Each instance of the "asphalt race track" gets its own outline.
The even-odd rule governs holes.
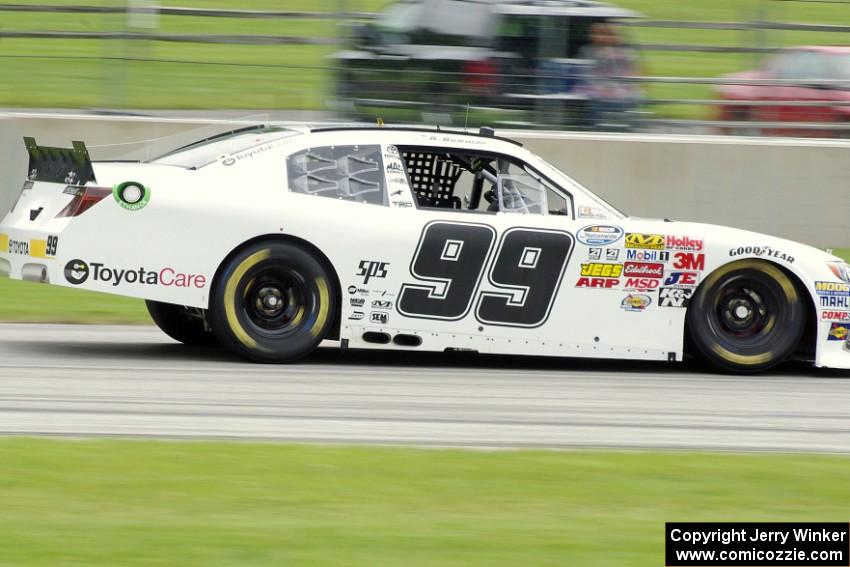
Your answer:
[[[0,435],[19,435],[208,438],[489,447],[593,447],[837,452],[850,454],[850,373],[815,369],[795,362],[761,377],[735,377],[710,374],[694,366],[452,354],[345,352],[325,347],[302,363],[286,366],[268,366],[245,363],[218,349],[191,349],[173,342],[153,327],[42,325],[0,325]]]

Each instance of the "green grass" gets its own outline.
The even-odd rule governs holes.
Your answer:
[[[0,321],[11,322],[68,323],[103,324],[149,324],[151,321],[144,304],[141,300],[56,286],[50,286],[0,277]]]
[[[436,566],[457,565],[574,565],[626,567],[663,565],[663,530],[665,521],[846,521],[850,487],[845,480],[850,469],[850,458],[808,455],[762,455],[439,450],[103,440],[83,441],[17,439],[0,439],[0,566],[72,566],[179,565],[183,566],[374,565]]]
[[[240,46],[83,40],[48,40],[6,39],[0,42],[0,72],[5,77],[0,89],[0,106],[43,107],[66,107],[308,109],[322,108],[333,79],[326,56],[334,51],[334,46]],[[748,0],[679,0],[617,0],[613,3],[636,10],[651,19],[707,21],[749,21],[757,19],[818,23],[850,21],[850,4]],[[335,22],[316,20],[247,20],[165,16],[159,18],[160,31],[167,33],[217,33],[299,35],[308,37],[333,36],[338,32]],[[711,77],[751,68],[758,62],[756,56],[748,54],[720,54],[645,52],[642,58],[643,72],[648,75]],[[121,15],[3,13],[2,29],[93,31],[123,30],[124,20]],[[756,45],[756,32],[635,28],[629,32],[638,42],[723,45]],[[850,44],[850,34],[767,31],[762,36],[764,45],[779,46],[819,43]],[[247,0],[238,7],[252,9],[336,11],[341,4],[334,0]],[[714,98],[709,85],[649,85],[646,90],[649,97],[699,99]],[[702,105],[666,105],[655,108],[660,114],[673,117],[711,118],[712,108]],[[175,3],[185,7],[233,7],[233,0],[194,0]],[[347,1],[348,10],[378,11],[385,0]],[[176,61],[168,63],[100,61],[103,56]],[[101,0],[89,0],[89,4],[112,4]],[[73,5],[77,0],[62,0]]]

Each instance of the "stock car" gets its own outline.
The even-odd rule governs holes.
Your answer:
[[[209,138],[145,162],[92,162],[82,141],[70,148],[42,146],[25,137],[29,160],[24,183],[0,226],[0,274],[14,278],[144,299],[156,325],[183,344],[220,344],[249,360],[268,363],[291,362],[309,354],[324,340],[338,341],[341,348],[435,351],[459,350],[501,354],[676,361],[692,355],[725,372],[760,372],[792,357],[823,367],[850,368],[850,266],[827,252],[783,239],[714,225],[631,218],[518,144],[485,129],[475,133],[405,128],[350,128],[292,129],[258,125]]]

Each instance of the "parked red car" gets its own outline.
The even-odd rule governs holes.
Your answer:
[[[719,105],[719,119],[729,121],[748,121],[782,123],[831,123],[847,126],[843,129],[784,127],[780,125],[768,126],[743,126],[739,128],[726,128],[725,131],[771,135],[832,137],[850,137],[850,47],[803,46],[790,49],[766,58],[761,69],[728,75],[723,78],[746,81],[767,79],[781,81],[783,84],[727,84],[717,86],[715,90],[721,99],[737,103]]]

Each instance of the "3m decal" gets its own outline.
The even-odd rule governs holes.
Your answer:
[[[620,277],[623,272],[623,264],[591,263],[583,263],[581,266],[581,276],[597,277],[616,278]]]
[[[495,230],[488,225],[435,221],[425,226],[411,264],[411,275],[419,282],[403,284],[396,307],[401,314],[411,317],[456,320],[468,314],[477,293],[476,318],[483,323],[504,326],[537,327],[547,319],[574,245],[574,238],[568,232],[527,228],[513,228],[504,232],[494,255]],[[498,291],[479,291],[480,280],[489,264],[488,281]]]
[[[665,239],[663,235],[657,234],[627,233],[625,237],[625,244],[626,248],[632,248],[656,250],[663,250],[665,247]]]
[[[704,254],[685,253],[680,252],[675,254],[674,255],[674,260],[673,267],[678,270],[691,270],[702,271],[705,267],[705,259]]]
[[[387,275],[387,270],[388,262],[371,261],[367,260],[361,260],[359,263],[356,275],[364,278],[363,284],[368,284],[369,280],[373,278],[385,278]]]

